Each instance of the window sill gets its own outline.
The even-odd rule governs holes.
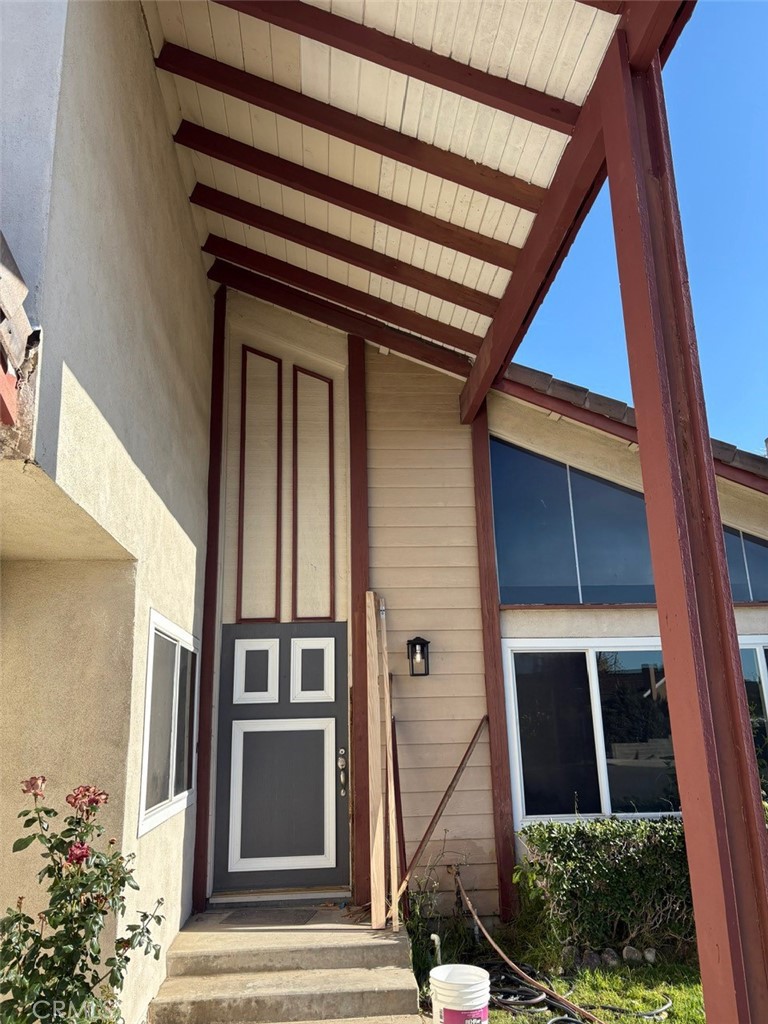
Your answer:
[[[140,838],[171,818],[195,804],[196,794],[195,790],[190,790],[140,816],[136,837]]]
[[[522,818],[518,830],[520,832],[530,825],[541,823],[574,823],[587,820],[591,821],[615,818],[624,820],[647,819],[658,819],[666,817],[673,817],[678,818],[682,816],[681,811],[671,811],[647,812],[614,812],[610,814],[596,813],[587,813],[576,815],[528,815]]]

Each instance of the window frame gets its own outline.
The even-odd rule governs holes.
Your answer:
[[[624,819],[657,818],[681,814],[673,811],[641,812],[612,812],[601,707],[597,657],[597,651],[646,651],[657,650],[663,653],[660,636],[643,637],[506,638],[502,638],[502,654],[512,795],[513,825],[515,833],[535,822],[558,821],[570,822],[589,819],[600,819],[610,816]],[[564,652],[584,654],[586,659],[601,808],[599,813],[559,815],[525,814],[524,782],[514,655],[518,653],[544,653]],[[755,649],[764,704],[768,709],[768,659],[765,652],[768,647],[768,633],[762,634],[744,634],[738,636],[739,649]]]
[[[141,837],[180,812],[191,806],[196,800],[196,780],[198,745],[199,709],[199,682],[200,668],[199,643],[193,636],[153,609],[150,609],[147,652],[147,661],[144,710],[140,800],[137,837]],[[157,633],[176,645],[171,726],[169,798],[149,810],[145,809],[148,781],[148,768],[154,657],[154,641]],[[179,678],[180,651],[182,647],[195,656],[193,717],[192,772],[192,784],[190,788],[174,796],[176,764],[175,759],[178,722]]]

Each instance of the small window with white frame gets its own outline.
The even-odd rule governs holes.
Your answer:
[[[150,615],[142,771],[141,804],[138,833],[142,835],[192,803],[194,796],[194,784],[196,760],[198,670],[198,649],[193,637],[153,610]]]
[[[573,640],[503,640],[515,825],[518,829],[533,820],[611,815],[652,816],[679,812],[680,804],[667,699],[668,688],[659,638],[577,639]],[[768,790],[768,635],[739,637],[745,687],[761,785]]]

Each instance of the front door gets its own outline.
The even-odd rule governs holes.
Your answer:
[[[347,629],[345,622],[223,625],[219,706],[214,867],[214,894],[257,891],[266,889],[339,890],[349,885]]]

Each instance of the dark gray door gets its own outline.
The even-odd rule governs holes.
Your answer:
[[[345,623],[232,624],[223,627],[219,706],[214,867],[214,891],[218,893],[279,888],[343,888],[349,884],[347,627]]]

